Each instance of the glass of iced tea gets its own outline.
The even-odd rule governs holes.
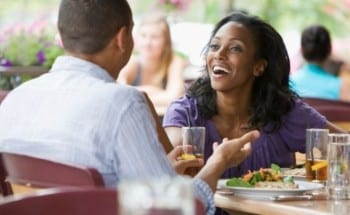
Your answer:
[[[327,168],[328,164],[327,160],[328,136],[330,130],[326,129],[311,128],[306,130],[306,161],[305,165],[306,173],[306,178],[311,181],[320,182],[324,183],[327,179]]]
[[[205,127],[199,126],[192,126],[190,127],[182,127],[183,150],[182,159],[187,160],[192,159],[199,158],[203,159],[204,157],[205,134]],[[191,176],[194,176],[198,172],[200,168],[190,168],[184,173]]]

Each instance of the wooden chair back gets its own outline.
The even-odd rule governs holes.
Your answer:
[[[317,98],[304,97],[303,100],[305,102],[316,109],[319,112],[327,118],[327,120],[344,129],[345,130],[350,130],[350,102],[339,101],[337,100],[332,100]]]
[[[337,100],[332,100],[319,98],[303,97],[303,101],[305,102],[327,118],[327,120],[339,127],[347,131],[350,131],[350,102],[346,102]],[[306,154],[297,152],[295,155],[296,161],[296,165],[300,165],[305,163],[305,155]]]
[[[23,191],[23,186],[30,188],[49,188],[66,186],[77,187],[104,187],[104,183],[101,174],[96,169],[84,166],[70,165],[71,164],[60,163],[48,160],[20,154],[2,152],[0,155],[0,164],[2,168],[0,168],[0,174],[2,171],[2,176],[0,176],[2,183],[3,195],[7,195]],[[8,186],[9,182],[12,186]],[[19,188],[16,192],[15,188]]]
[[[3,198],[0,202],[0,214],[23,215],[37,215],[41,214],[60,215],[113,215],[118,214],[118,198],[116,189],[111,189],[91,187],[89,188],[54,188],[42,190],[31,193],[27,193],[14,196],[10,196]]]
[[[6,181],[6,174],[5,169],[1,160],[1,157],[0,159],[0,198],[2,194],[2,196],[6,196],[12,194],[12,189],[9,183],[7,182]]]
[[[158,138],[164,149],[167,154],[173,149],[173,147],[160,121],[159,117],[156,112],[154,105],[146,93],[145,92],[143,93],[147,102],[153,117],[154,121],[155,121],[158,135]]]
[[[104,184],[102,177],[98,171],[92,168],[59,163],[39,158],[19,154],[2,152],[0,155],[0,187],[3,195],[7,197],[3,199],[9,198],[14,193],[18,195],[23,195],[23,185],[31,191],[35,188],[50,188],[42,190],[36,190],[30,193],[40,193],[46,191],[51,195],[42,201],[36,197],[22,200],[25,203],[15,201],[3,207],[0,203],[0,214],[9,214],[13,215],[22,214],[30,215],[34,214],[44,214],[57,215],[56,211],[49,213],[52,207],[58,208],[59,214],[71,214],[71,208],[74,202],[77,204],[90,205],[98,204],[105,205],[110,205],[105,208],[112,208],[110,201],[101,201],[104,203],[97,203],[106,198],[105,196],[112,196],[111,191],[107,194],[102,193],[105,191],[98,191],[99,189],[103,190]],[[56,201],[61,202],[61,198],[65,198],[73,203],[67,203],[68,209],[62,209],[68,211],[63,213],[59,209],[59,202],[56,207],[51,205]],[[196,215],[205,215],[205,210],[202,202],[196,198],[195,205]],[[80,209],[73,215],[88,214],[99,214],[98,211],[95,213],[94,209],[89,210]],[[76,196],[80,196],[82,192],[75,193],[75,189],[81,189],[86,190],[85,194],[87,199],[80,202]],[[90,195],[97,192],[102,192],[94,196],[98,201],[90,203]],[[72,189],[68,195],[60,193],[61,192]],[[24,210],[28,207],[34,207],[30,210]],[[109,214],[102,211],[100,214]],[[22,205],[23,203],[23,208],[16,208]],[[53,196],[49,193],[53,191]],[[10,211],[12,213],[4,213]],[[102,197],[97,196],[102,194]],[[43,212],[38,213],[38,210]],[[112,195],[114,199],[115,194]],[[45,204],[42,206],[35,206]],[[56,189],[58,192],[56,195]]]
[[[87,215],[85,214],[94,215],[118,215],[118,193],[116,189],[100,188],[93,187],[85,188],[72,187],[70,188],[52,188],[29,193],[21,194],[14,196],[7,196],[0,201],[0,214],[23,215],[36,215],[40,214],[61,215]],[[205,215],[205,210],[203,204],[196,198],[195,205],[196,215]],[[157,215],[179,214],[175,211],[164,209],[165,210],[159,209],[152,211],[152,214]]]

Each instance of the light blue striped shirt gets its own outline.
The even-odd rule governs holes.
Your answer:
[[[97,168],[102,175],[107,186],[115,187],[120,180],[147,179],[155,179],[165,176],[173,177],[177,175],[173,169],[158,139],[154,122],[146,101],[142,93],[131,87],[123,85],[118,85],[106,71],[97,65],[87,61],[69,56],[62,56],[57,58],[50,72],[19,86],[10,93],[0,106],[0,151],[16,152],[58,161],[91,166]],[[193,181],[196,193],[206,204],[208,213],[212,214],[214,209],[213,194],[206,183],[197,179]]]

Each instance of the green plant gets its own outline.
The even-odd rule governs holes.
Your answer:
[[[56,41],[54,32],[48,30],[50,29],[41,29],[40,31],[36,31],[36,29],[26,30],[24,28],[19,31],[15,30],[3,33],[4,36],[0,37],[0,66],[5,67],[13,67],[38,66],[48,68],[49,70],[57,56],[64,54],[63,48],[60,47]],[[29,74],[23,73],[24,74],[12,75],[6,75],[0,74],[0,89],[5,90],[10,90],[33,77]]]
[[[189,2],[188,0],[159,0],[158,2],[159,6],[163,8],[165,11],[165,12],[169,13],[178,10],[184,10]]]
[[[55,38],[54,34],[51,34],[44,31],[40,33],[29,33],[23,30],[19,32],[8,35],[1,43],[0,48],[0,54],[1,60],[0,65],[5,66],[43,66],[47,68],[50,68],[53,62],[56,57],[63,54],[63,49],[55,42]]]

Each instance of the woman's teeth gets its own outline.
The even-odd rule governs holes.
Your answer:
[[[213,69],[213,71],[215,74],[219,74],[228,73],[227,69],[224,68],[219,66],[215,66]]]

